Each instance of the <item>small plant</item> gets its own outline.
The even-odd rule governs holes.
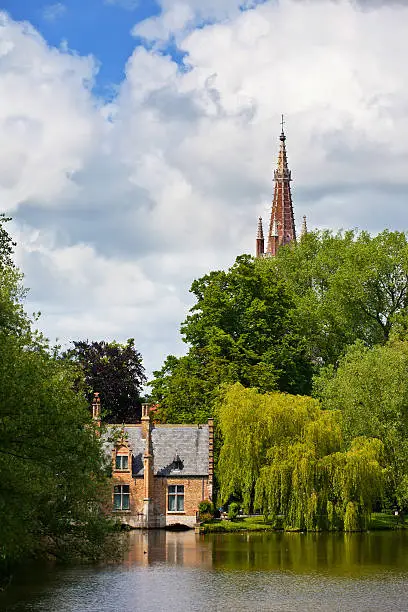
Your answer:
[[[203,500],[205,501],[200,502],[198,508],[199,512],[200,520],[206,522],[210,521],[214,516],[214,506],[212,502],[208,500]]]
[[[203,513],[208,513],[213,514],[214,512],[214,507],[212,502],[208,500],[203,500],[205,501],[200,502],[198,506],[198,509],[201,515]]]
[[[228,518],[231,520],[233,520],[237,518],[239,513],[240,507],[240,506],[237,502],[233,502],[229,504],[228,511]]]

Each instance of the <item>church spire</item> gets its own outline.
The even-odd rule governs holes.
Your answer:
[[[269,229],[267,249],[266,254],[272,256],[276,255],[277,250],[279,246],[284,245],[296,240],[296,236],[290,183],[292,179],[291,172],[288,167],[286,148],[286,136],[284,130],[284,119],[282,114],[280,141],[280,148],[278,158],[277,168],[274,173],[274,179],[275,185]]]
[[[264,254],[264,236],[263,231],[262,218],[260,217],[259,216],[257,233],[256,246],[256,257],[262,257]]]

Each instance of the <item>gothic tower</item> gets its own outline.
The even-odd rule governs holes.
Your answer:
[[[274,192],[267,244],[266,252],[264,252],[263,243],[262,220],[258,221],[258,230],[256,246],[256,257],[269,256],[275,256],[279,246],[284,245],[296,240],[296,236],[290,183],[292,179],[291,172],[288,167],[286,148],[286,138],[283,127],[284,123],[282,115],[282,129],[280,137],[280,148],[278,158],[277,168],[274,173]],[[262,243],[260,239],[262,233]]]

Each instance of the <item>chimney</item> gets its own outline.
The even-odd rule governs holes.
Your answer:
[[[98,429],[100,428],[101,424],[101,403],[99,395],[99,392],[95,392],[94,394],[92,406],[92,417],[95,424]]]
[[[142,437],[145,441],[145,448],[143,458],[144,468],[144,472],[143,476],[144,480],[144,519],[146,526],[149,526],[152,519],[152,492],[154,472],[153,469],[153,455],[151,433],[150,410],[149,404],[142,404],[142,416],[141,420],[142,426]]]
[[[151,423],[150,416],[150,405],[148,404],[142,404],[142,415],[141,419],[142,431],[142,437],[145,441],[147,439],[146,438],[150,436]]]

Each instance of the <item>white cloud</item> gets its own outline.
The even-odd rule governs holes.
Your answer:
[[[53,4],[47,5],[43,8],[43,18],[47,21],[51,21],[49,22],[55,21],[65,15],[67,9],[66,5],[60,2],[58,2]]]
[[[88,85],[92,82],[95,72],[93,58],[76,56],[50,49],[45,42],[30,25],[11,22],[4,13],[0,13],[0,58],[1,62],[0,85],[0,169],[0,199],[2,206],[12,211],[22,202],[31,200],[54,206],[56,197],[66,197],[76,189],[70,177],[82,169],[90,149],[94,147],[98,129],[98,121]]]
[[[135,338],[149,369],[159,367],[166,353],[181,351],[177,327],[188,311],[190,281],[206,272],[232,263],[236,254],[252,251],[258,214],[269,214],[281,112],[286,113],[289,161],[294,175],[293,189],[296,219],[308,213],[309,226],[362,227],[375,231],[385,227],[406,228],[405,202],[408,191],[406,168],[408,157],[408,82],[404,79],[407,48],[408,6],[391,4],[364,12],[344,0],[337,2],[283,0],[262,4],[240,13],[237,1],[163,2],[163,15],[144,22],[135,31],[153,45],[151,49],[137,47],[127,63],[125,79],[114,102],[103,108],[92,96],[89,84],[95,76],[95,61],[49,47],[29,25],[14,23],[3,16],[0,26],[0,194],[2,205],[14,214],[19,243],[19,260],[31,288],[29,308],[43,310],[42,326],[53,338]],[[183,71],[154,45],[157,40],[164,40],[172,31],[191,69]],[[204,16],[216,22],[194,30],[190,25]]]

